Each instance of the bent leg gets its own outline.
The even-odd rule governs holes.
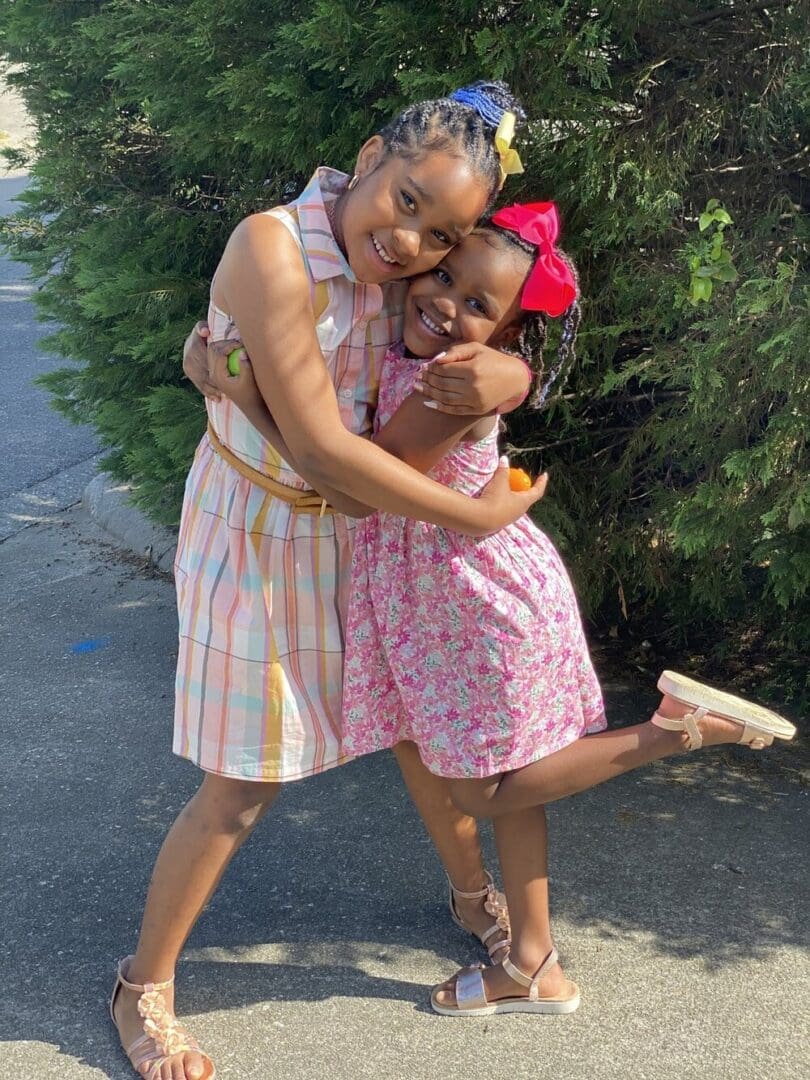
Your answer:
[[[524,767],[486,781],[454,781],[452,798],[460,810],[478,817],[493,817],[534,806],[544,805],[588,789],[642,766],[686,750],[688,737],[683,732],[665,730],[648,721],[631,727],[586,736],[564,748]],[[736,742],[739,737],[739,725],[715,716],[707,716],[701,722],[706,747]],[[671,698],[665,697],[658,710],[661,715],[681,717],[689,708]]]

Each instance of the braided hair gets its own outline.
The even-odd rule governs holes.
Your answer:
[[[521,313],[521,329],[515,345],[518,355],[525,359],[534,374],[534,388],[528,402],[530,409],[539,410],[546,406],[550,390],[562,375],[564,381],[576,360],[575,342],[581,319],[580,301],[576,298],[562,314],[561,333],[556,359],[547,373],[544,355],[548,334],[548,317],[545,312],[523,309]],[[538,247],[511,230],[500,227],[487,218],[476,228],[475,232],[494,237],[528,257],[530,271],[539,255]],[[575,265],[566,253],[556,248],[557,254],[565,261],[575,280],[578,298],[579,294],[579,279]]]
[[[456,91],[448,97],[419,102],[410,106],[382,128],[379,134],[384,142],[387,152],[409,160],[428,151],[461,152],[489,188],[488,206],[493,201],[501,186],[500,162],[494,143],[494,135],[505,112],[513,112],[518,122],[527,119],[524,110],[505,83],[480,81]]]

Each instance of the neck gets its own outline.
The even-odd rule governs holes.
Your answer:
[[[343,217],[345,210],[345,204],[347,193],[345,189],[336,199],[329,203],[326,203],[326,211],[331,225],[334,238],[342,254],[346,257],[347,255],[343,231]]]

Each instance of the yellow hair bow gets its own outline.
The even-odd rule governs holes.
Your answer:
[[[495,134],[495,148],[499,157],[501,177],[500,187],[502,188],[508,175],[524,173],[524,168],[517,151],[511,148],[511,144],[514,137],[516,122],[516,114],[507,110],[503,115]]]

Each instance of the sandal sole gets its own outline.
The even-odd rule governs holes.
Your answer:
[[[671,671],[664,671],[657,682],[658,690],[686,705],[704,708],[715,715],[747,725],[752,729],[782,740],[791,740],[796,735],[796,727],[775,712],[726,692],[711,687],[690,678]]]
[[[580,995],[577,989],[573,996],[563,1000],[543,999],[533,1002],[526,998],[503,999],[484,1006],[461,1010],[456,1007],[442,1005],[436,1002],[432,993],[430,1001],[432,1009],[439,1015],[458,1017],[483,1017],[500,1014],[515,1013],[542,1015],[561,1015],[573,1013],[580,1005]]]

